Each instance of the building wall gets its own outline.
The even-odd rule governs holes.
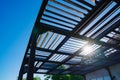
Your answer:
[[[88,73],[86,76],[86,80],[110,80],[109,74],[106,69],[101,69],[96,71],[95,71],[91,73]]]
[[[105,69],[101,69],[96,71],[95,71],[87,74],[86,76],[86,80],[111,80],[111,79],[107,70]],[[120,64],[116,64],[118,65],[114,65],[110,67],[109,67],[113,80],[120,80]]]
[[[116,64],[116,65],[110,67],[110,70],[113,77],[115,77],[115,79],[113,80],[120,80],[120,64]]]

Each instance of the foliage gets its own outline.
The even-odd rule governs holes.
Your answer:
[[[80,75],[44,75],[45,79],[46,80],[51,80],[49,79],[56,80],[84,80],[82,76]],[[57,68],[58,69],[65,69],[65,67],[66,66],[62,65]]]
[[[83,80],[83,77],[80,75],[43,75],[45,76],[45,80],[51,80],[49,79],[56,80]]]
[[[46,75],[45,73],[44,78],[45,76],[44,80],[48,80],[52,78],[52,75]]]
[[[71,75],[70,74],[71,78],[70,80],[84,80],[83,77],[84,76],[78,75]]]
[[[33,80],[41,80],[40,77],[34,77]],[[26,78],[21,79],[24,80],[26,80]]]

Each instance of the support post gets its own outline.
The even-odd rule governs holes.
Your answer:
[[[109,68],[107,66],[106,70],[107,70],[111,80],[113,80],[113,77]]]
[[[30,49],[30,54],[28,63],[28,67],[27,76],[27,80],[33,80],[34,68],[35,56],[36,44],[38,36],[38,28],[34,26],[31,36],[30,47],[31,51]]]
[[[22,80],[23,78],[23,72],[21,71],[18,77],[18,80]]]
[[[83,75],[84,80],[86,80],[86,75]]]
[[[27,80],[33,80],[34,66],[35,58],[35,54],[36,42],[38,35],[40,29],[38,25],[40,22],[40,20],[44,11],[45,8],[48,2],[48,0],[43,0],[42,3],[41,7],[36,20],[35,23],[31,36],[28,44],[27,49],[25,53],[25,54],[22,64],[21,68],[19,72],[18,80],[22,80],[24,72],[24,67],[25,59],[27,55],[27,53],[30,47],[30,49],[31,49],[29,58],[28,67],[27,76]],[[42,31],[41,34],[43,33]]]
[[[27,76],[27,80],[33,80],[34,67],[35,55],[36,42],[34,39],[33,42],[31,44],[31,48],[29,60],[28,71]]]
[[[22,80],[23,79],[24,71],[25,59],[27,54],[25,54],[21,67],[19,73],[18,80]],[[27,48],[26,53],[28,50]]]

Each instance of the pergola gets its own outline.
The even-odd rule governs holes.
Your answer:
[[[120,4],[119,0],[91,0],[94,2],[90,2],[89,0],[43,0],[41,7],[34,25],[24,57],[19,74],[18,80],[22,80],[23,76],[23,74],[27,73],[27,80],[31,80],[33,79],[33,75],[34,73],[41,74],[79,74],[84,76],[84,75],[88,73],[102,68],[106,68],[109,72],[108,66],[110,66],[116,64],[120,62]],[[65,68],[60,68],[63,67]]]

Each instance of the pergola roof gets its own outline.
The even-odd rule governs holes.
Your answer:
[[[120,62],[120,2],[117,0],[93,0],[93,2],[88,0],[43,0],[43,3],[40,10],[33,29],[23,61],[22,66],[24,72],[25,74],[28,70],[30,62],[29,60],[32,53],[32,51],[30,51],[35,49],[34,69],[34,73],[47,74],[85,74],[98,69],[107,67]],[[92,49],[88,51],[84,49],[86,45],[90,45]]]

